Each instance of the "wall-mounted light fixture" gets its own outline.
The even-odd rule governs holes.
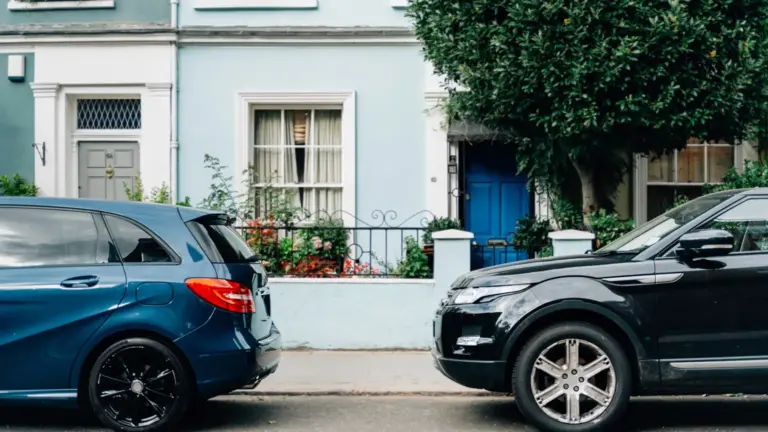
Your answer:
[[[448,169],[448,173],[451,174],[456,174],[457,172],[458,165],[457,163],[457,159],[455,155],[450,155],[449,158]]]
[[[25,79],[25,55],[8,55],[8,80],[15,82],[23,82]]]

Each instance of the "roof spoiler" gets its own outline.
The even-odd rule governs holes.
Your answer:
[[[225,213],[216,211],[207,210],[184,207],[178,207],[179,213],[182,219],[185,223],[190,221],[205,222],[219,224],[230,224],[236,220]]]

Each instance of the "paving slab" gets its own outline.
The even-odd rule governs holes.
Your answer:
[[[430,352],[414,351],[288,351],[283,353],[283,357],[276,373],[264,380],[257,389],[237,393],[271,395],[290,394],[357,394],[380,395],[392,394],[451,395],[491,395],[491,392],[470,389],[457,384],[445,377],[434,367]]]

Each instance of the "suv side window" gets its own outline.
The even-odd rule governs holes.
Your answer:
[[[759,252],[768,251],[768,199],[751,199],[741,203],[718,216],[713,220],[705,224],[700,228],[707,229],[722,229],[730,232],[734,238],[734,252]]]
[[[733,253],[768,252],[768,199],[761,199],[750,199],[741,203],[719,215],[714,219],[702,225],[696,229],[721,229],[730,232],[734,238],[734,246]],[[664,256],[673,256],[676,249],[680,249],[678,244]]]
[[[119,257],[110,257],[117,262],[121,259],[123,263],[173,263],[173,259],[161,244],[150,234],[145,230],[136,224],[125,219],[109,215],[104,215],[107,224],[116,243],[117,252]]]
[[[98,229],[92,213],[80,211],[38,208],[0,207],[0,267],[24,267],[47,266],[86,265],[106,264],[108,260],[108,238],[105,232]]]

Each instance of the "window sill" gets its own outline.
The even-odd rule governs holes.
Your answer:
[[[70,9],[108,9],[115,8],[115,0],[83,0],[61,1],[34,1],[8,0],[8,10],[15,11],[59,10]]]
[[[403,9],[408,7],[410,3],[410,0],[390,0],[391,2],[391,6],[392,8]]]
[[[215,10],[238,9],[314,9],[318,7],[318,0],[194,0],[194,8],[197,10]]]

